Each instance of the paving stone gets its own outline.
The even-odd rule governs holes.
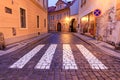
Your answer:
[[[72,76],[73,80],[79,80],[77,76]]]
[[[13,52],[8,55],[1,56],[0,59],[0,80],[120,80],[120,59],[115,57],[110,57],[112,56],[107,55],[96,47],[95,47],[91,45],[87,44],[75,36],[69,33],[63,34],[65,33],[55,33],[39,42],[30,46],[24,47],[20,49],[17,51]],[[42,50],[37,53],[22,69],[9,69],[8,67],[11,65],[27,53],[35,47],[41,44],[45,44],[45,45],[42,49]],[[95,57],[101,61],[104,65],[108,67],[109,68],[105,70],[100,68],[101,67],[97,66],[98,70],[96,69],[92,69],[90,65],[86,59],[79,50],[76,46],[76,44],[81,44],[85,46]],[[51,44],[57,44],[57,47],[54,55],[53,56],[52,62],[50,66],[50,69],[48,69],[48,65],[46,61],[45,61],[46,63],[42,65],[43,67],[43,69],[36,69],[34,68],[35,66],[44,54],[45,52]],[[69,44],[71,48],[71,51],[70,50],[66,51],[67,53],[72,52],[73,55],[78,68],[79,69],[74,70],[75,68],[75,64],[72,64],[74,61],[72,56],[71,55],[67,55],[68,59],[72,60],[66,64],[63,64],[63,44]],[[91,63],[95,63],[96,60],[92,57],[90,59]],[[69,71],[62,68],[63,65],[68,66]],[[66,41],[65,36],[69,37],[69,39],[67,39]],[[92,58],[95,61],[91,61]],[[49,62],[49,57],[47,61]],[[50,57],[53,55],[49,55]],[[52,51],[51,49],[50,52]],[[69,66],[74,66],[72,67]],[[46,70],[47,69],[49,70]]]

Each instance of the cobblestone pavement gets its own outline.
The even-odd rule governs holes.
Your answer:
[[[50,35],[50,36],[35,44],[32,44],[32,43],[21,48],[8,54],[1,56],[0,57],[0,80],[120,80],[120,59],[106,54],[102,51],[94,46],[86,43],[81,40],[77,37],[73,35],[70,33],[54,33]]]

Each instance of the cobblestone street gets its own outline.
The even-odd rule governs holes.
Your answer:
[[[0,80],[120,80],[120,59],[116,57],[107,55],[104,51],[101,50],[95,46],[87,43],[75,36],[71,33],[52,33],[52,34],[41,40],[35,43],[31,43],[22,47],[21,48],[4,55],[0,56]]]

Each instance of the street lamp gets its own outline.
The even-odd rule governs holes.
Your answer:
[[[88,21],[88,17],[84,17],[80,20],[84,21]]]
[[[70,20],[69,16],[68,18],[67,16],[65,19],[66,22],[69,22]]]

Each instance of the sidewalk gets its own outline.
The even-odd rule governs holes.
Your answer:
[[[84,41],[90,44],[94,44],[94,45],[102,50],[107,54],[113,56],[120,58],[120,51],[114,49],[114,46],[111,45],[107,43],[102,41],[98,41],[90,37],[84,36],[86,35],[82,35],[79,33],[74,33],[74,35],[78,37]]]
[[[12,44],[8,45],[8,47],[7,45],[5,50],[0,50],[0,56],[7,54],[21,48],[29,44],[30,43],[34,43],[40,40],[41,40],[46,37],[50,35],[50,33],[45,33],[47,34],[42,34],[39,36],[34,37],[23,41]]]

